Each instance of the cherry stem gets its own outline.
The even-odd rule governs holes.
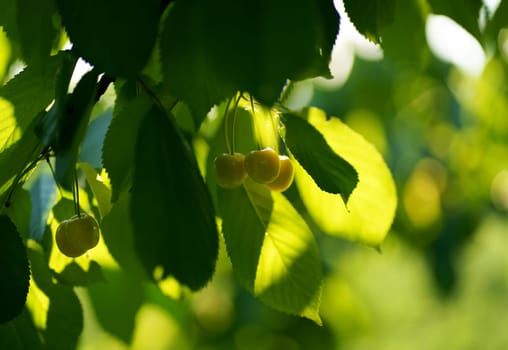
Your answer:
[[[56,174],[52,165],[49,159],[49,157],[50,156],[46,155],[46,160],[53,177],[53,178],[58,189],[62,198],[63,198],[63,191],[60,185],[56,179]]]
[[[236,152],[235,151],[236,137],[236,125],[237,113],[238,105],[240,101],[241,97],[241,95],[240,93],[235,102],[235,103],[233,115],[232,130],[232,153]]]
[[[252,113],[253,118],[255,118],[256,113],[255,110],[255,106],[254,101],[252,95],[249,95],[250,102]],[[253,122],[256,136],[256,140],[257,148],[260,149],[260,147],[259,142],[257,137],[259,134],[259,132],[258,127],[256,122]]]
[[[228,101],[225,108],[224,115],[224,134],[225,146],[228,153],[232,154],[232,151],[229,139],[229,137],[228,132],[229,134],[228,123],[229,120],[228,113],[230,105],[233,100],[234,97],[231,97]]]
[[[79,218],[81,215],[80,210],[79,191],[79,185],[78,181],[77,172],[78,171],[74,170],[74,186],[73,197],[75,204],[75,212]]]

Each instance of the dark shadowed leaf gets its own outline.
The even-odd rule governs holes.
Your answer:
[[[222,0],[211,2],[190,0],[176,2],[166,18],[161,40],[161,57],[164,82],[172,93],[186,102],[194,114],[195,124],[199,126],[205,115],[212,106],[231,96],[237,91],[248,91],[258,100],[268,105],[273,104],[278,98],[287,79],[297,80],[318,76],[331,76],[328,67],[331,51],[338,31],[339,17],[333,5],[333,1],[325,0],[302,0],[295,6],[292,0],[264,0],[256,2],[256,6],[239,6],[238,2],[233,0]]]
[[[222,229],[235,274],[243,286],[266,304],[280,311],[306,317],[321,325],[319,310],[322,275],[318,247],[312,233],[306,223],[283,195],[277,192],[271,192],[264,186],[247,179],[244,186],[234,190],[218,189],[218,197],[222,220]]]
[[[134,243],[134,234],[129,212],[130,202],[130,197],[126,195],[114,203],[109,213],[102,219],[102,236],[111,254],[124,271],[128,272],[132,279],[146,279],[146,275],[143,267],[137,255]]]
[[[472,35],[478,39],[481,37],[479,21],[480,10],[483,5],[483,0],[449,0],[445,1],[435,0],[429,0],[429,3],[434,13],[447,16],[449,17],[459,24]]]
[[[113,270],[104,270],[104,281],[90,285],[88,289],[90,297],[97,319],[103,328],[110,333],[129,344],[134,332],[136,317],[138,311],[143,302],[143,286],[139,280],[131,278],[130,275],[123,271]]]
[[[428,62],[430,54],[426,39],[425,26],[427,15],[417,1],[396,1],[394,8],[394,20],[380,30],[384,54],[388,62],[393,62],[397,64],[402,68],[417,69],[421,69]]]
[[[314,180],[321,190],[330,193],[341,195],[345,204],[358,182],[358,174],[352,165],[331,149],[322,135],[310,124],[300,116],[292,114],[285,114],[283,119],[286,129],[286,133],[285,142],[292,154],[305,169]]]
[[[381,33],[382,29],[394,20],[394,13],[396,0],[344,0],[344,7],[349,18],[358,31],[371,41],[378,43],[381,41]]]
[[[56,37],[58,33],[57,29],[54,24],[52,17],[56,11],[56,5],[54,0],[17,0],[17,18],[19,37],[22,53],[25,60],[29,65],[38,65],[45,64],[48,59]]]
[[[161,0],[112,0],[108,1],[96,0],[80,0],[74,1],[56,0],[64,25],[76,51],[88,61],[98,68],[114,76],[134,76],[146,63],[152,51],[157,33],[160,13]]]
[[[25,303],[28,291],[29,284],[30,270],[25,247],[17,231],[15,226],[7,216],[0,216],[0,247],[1,251],[0,256],[0,292],[0,324],[11,320],[21,312]]]
[[[7,323],[0,324],[0,349],[19,350],[31,349],[32,350],[38,350],[43,348],[38,332],[35,326],[30,313],[25,306],[20,314],[13,320]]]
[[[209,281],[214,271],[218,252],[218,236],[212,203],[191,149],[179,133],[172,121],[158,109],[152,108],[142,122],[137,140],[134,164],[134,173],[131,202],[131,216],[133,220],[135,247],[149,275],[158,280],[172,274],[177,280],[193,289],[199,289]]]
[[[110,178],[112,190],[112,202],[117,201],[121,192],[128,189],[132,181],[132,168],[134,159],[135,147],[135,141],[137,138],[139,127],[143,117],[149,109],[151,105],[151,101],[144,94],[130,101],[121,103],[122,107],[119,111],[115,113],[106,135],[102,151],[102,159],[103,165],[107,171]]]
[[[102,282],[104,281],[104,277],[100,265],[96,262],[92,260],[88,265],[88,267],[86,270],[80,265],[73,261],[67,265],[65,267],[60,273],[55,273],[55,278],[61,283],[66,285],[75,286],[87,286],[93,283]]]
[[[88,124],[97,89],[97,81],[98,73],[94,70],[85,74],[81,79],[72,93],[67,99],[59,116],[58,129],[58,137],[54,149],[56,157],[55,164],[55,175],[56,179],[64,188],[71,189],[75,169],[75,165],[78,157],[79,147],[85,134]]]

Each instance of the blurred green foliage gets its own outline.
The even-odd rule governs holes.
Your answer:
[[[372,39],[384,38],[385,57],[371,61],[357,55],[348,79],[341,86],[326,88],[320,84],[296,86],[288,101],[300,105],[299,96],[306,96],[309,103],[340,119],[367,139],[382,153],[396,181],[399,205],[392,231],[381,247],[382,254],[370,248],[321,233],[308,214],[305,219],[316,235],[324,270],[323,292],[320,310],[322,328],[306,319],[285,315],[267,307],[241,288],[233,276],[231,264],[222,241],[214,278],[204,289],[192,295],[172,280],[166,280],[157,286],[142,281],[140,267],[130,260],[114,262],[104,245],[91,259],[79,258],[73,267],[80,272],[80,281],[68,282],[64,266],[71,266],[54,254],[41,264],[40,245],[28,249],[33,268],[44,268],[45,281],[32,281],[27,307],[45,311],[53,309],[60,313],[24,313],[7,326],[16,328],[23,341],[13,345],[5,335],[5,325],[0,326],[0,348],[41,343],[34,329],[44,327],[50,318],[65,332],[66,312],[58,302],[51,306],[41,291],[45,289],[74,301],[77,295],[82,307],[84,329],[76,347],[80,349],[243,349],[249,350],[302,349],[508,349],[507,316],[508,298],[508,104],[508,30],[502,16],[508,6],[504,0],[483,33],[457,10],[457,1],[433,11],[446,14],[472,28],[488,54],[487,62],[480,77],[469,76],[454,66],[439,60],[429,51],[420,22],[437,2],[431,1],[374,1],[380,6],[384,3],[390,10],[375,27],[365,29]],[[111,116],[111,105],[105,98],[92,112],[92,123],[83,143],[101,147]],[[0,30],[0,78],[6,76],[15,65],[18,50]],[[206,134],[215,134],[218,126],[207,120],[194,144],[199,161],[212,145],[206,142]],[[94,164],[102,164],[96,147],[82,147],[79,160]],[[27,186],[35,194],[49,171],[41,168]],[[300,212],[305,208],[294,187],[285,195]],[[109,236],[119,250],[132,252],[131,242]],[[62,202],[52,210],[55,214],[72,211],[72,203]],[[97,210],[91,194],[83,192],[84,205]],[[407,23],[419,27],[415,41],[410,29],[397,36]],[[126,209],[121,200],[109,218]],[[402,22],[396,20],[401,13],[409,13]],[[12,213],[21,222],[31,220]],[[105,220],[104,229],[115,225]],[[91,269],[97,264],[95,258],[103,271]],[[52,243],[47,241],[40,244],[50,248]],[[479,1],[470,1],[475,10]],[[73,339],[62,344],[71,346]],[[59,280],[58,289],[52,282]]]

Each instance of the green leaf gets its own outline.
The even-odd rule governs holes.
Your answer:
[[[434,13],[447,16],[455,21],[476,38],[480,39],[481,36],[479,22],[480,10],[483,5],[483,0],[449,0],[445,1],[437,0],[429,0],[429,3]]]
[[[91,284],[104,281],[104,277],[100,265],[96,262],[92,260],[88,265],[88,267],[86,270],[80,265],[74,261],[66,265],[64,269],[59,273],[54,274],[55,277],[60,283],[72,286],[87,286]]]
[[[40,112],[50,104],[54,96],[55,84],[55,75],[61,61],[62,55],[50,58],[45,65],[34,67],[28,67],[12,79],[4,86],[0,87],[0,151],[4,150],[19,140],[24,132]]]
[[[102,237],[107,246],[110,253],[120,266],[125,271],[134,279],[146,279],[146,274],[136,252],[134,240],[134,234],[130,216],[130,196],[126,195],[114,203],[109,213],[102,219]]]
[[[45,172],[39,174],[35,180],[30,186],[30,197],[32,205],[30,220],[30,238],[40,242],[43,240],[44,230],[45,232],[49,214],[56,202],[57,188],[52,174],[51,174],[47,165],[44,165],[37,170],[45,168]]]
[[[0,324],[11,320],[20,314],[26,301],[29,286],[30,270],[25,247],[15,226],[7,216],[0,216],[0,249],[2,250],[0,254],[0,266],[2,266],[0,273]]]
[[[198,127],[211,107],[231,96],[237,91],[247,91],[264,104],[271,105],[277,100],[287,79],[297,80],[318,76],[331,76],[328,67],[331,51],[338,31],[339,17],[333,5],[333,0],[301,0],[296,7],[292,0],[282,0],[276,1],[266,0],[258,1],[254,7],[247,1],[222,0],[211,2],[204,2],[199,0],[175,1],[165,21],[161,39],[161,57],[164,82],[172,94],[182,99],[190,107]]]
[[[0,173],[0,203],[4,204],[4,201],[8,195],[7,191],[11,186],[17,174],[20,174],[25,168],[28,162],[35,159],[39,155],[42,150],[42,147],[39,140],[33,131],[33,127],[23,135],[22,139],[17,142],[6,150],[0,151],[0,169],[3,169]]]
[[[79,167],[83,170],[88,183],[98,203],[99,211],[101,216],[101,220],[108,214],[111,209],[111,191],[103,182],[98,179],[98,172],[87,163],[81,162],[83,163],[79,163]]]
[[[97,90],[97,80],[98,74],[95,70],[91,70],[83,76],[74,90],[62,106],[63,110],[57,114],[59,118],[57,131],[58,135],[56,143],[53,147],[56,155],[55,168],[55,176],[57,181],[64,187],[68,189],[72,188],[72,183],[74,176],[76,162],[78,157],[79,147],[82,141],[86,131]]]
[[[46,349],[73,349],[77,347],[78,340],[83,328],[83,314],[80,302],[71,286],[54,283],[42,250],[41,246],[37,244],[32,244],[28,250],[28,256],[31,264],[33,281],[39,288],[49,299],[49,308],[47,312],[46,328],[43,334],[45,340]]]
[[[97,319],[103,328],[109,333],[129,344],[135,328],[136,315],[143,302],[143,286],[139,280],[133,279],[126,272],[115,270],[104,270],[105,280],[104,282],[93,284],[88,287],[89,294]]]
[[[57,29],[53,23],[53,16],[56,11],[56,6],[54,0],[17,0],[17,20],[19,36],[19,41],[21,45],[21,50],[25,60],[28,65],[38,65],[45,64],[48,59],[55,40],[58,33]]]
[[[390,172],[381,156],[374,147],[362,137],[336,118],[327,119],[325,114],[319,110],[312,108],[307,112],[307,120],[322,134],[332,150],[343,158],[358,171],[359,183],[349,198],[347,208],[342,200],[335,195],[322,191],[302,167],[296,164],[296,183],[302,199],[312,217],[325,232],[336,236],[378,247],[388,232],[393,220],[397,203],[396,189]]]
[[[97,0],[79,0],[73,1],[57,0],[57,5],[65,27],[72,43],[74,50],[97,68],[114,76],[134,76],[147,63],[153,48],[158,30],[161,2],[160,0],[111,0],[107,1]]]
[[[0,25],[4,31],[8,34],[10,40],[15,42],[18,36],[17,25],[17,18],[16,14],[17,10],[17,0],[0,0],[0,7],[3,11],[0,11]]]
[[[79,338],[83,328],[83,314],[80,302],[75,293],[72,287],[68,286],[59,285],[55,289],[54,287],[48,296],[50,299],[50,306],[47,315],[46,330],[45,335],[47,348],[57,350],[76,349]]]
[[[322,274],[318,248],[313,235],[306,223],[283,195],[277,192],[271,192],[265,187],[247,179],[244,186],[233,190],[219,189],[218,196],[222,219],[222,228],[228,252],[236,275],[243,286],[266,304],[276,309],[287,313],[304,316],[320,324],[319,309],[321,290]]]
[[[383,27],[380,31],[382,38],[382,45],[385,57],[388,62],[394,62],[402,68],[416,69],[419,70],[427,64],[430,54],[426,39],[425,26],[427,13],[422,8],[419,2],[414,0],[410,1],[397,1],[394,10],[394,20],[389,24]]]
[[[283,118],[286,131],[285,142],[292,154],[311,176],[321,190],[329,193],[340,194],[346,204],[348,199],[358,182],[358,175],[356,170],[345,160],[332,150],[323,137],[316,129],[301,117],[293,114],[285,114]]]
[[[166,115],[154,107],[146,116],[140,128],[136,146],[131,206],[131,213],[134,229],[135,246],[148,274],[156,279],[161,279],[168,275],[172,275],[180,282],[195,290],[204,286],[213,275],[218,252],[218,236],[214,212],[211,199],[203,180],[191,149],[179,133],[174,124]]]
[[[20,315],[8,323],[0,324],[0,349],[19,350],[23,350],[27,349],[34,350],[44,349],[43,348],[40,338],[29,311],[24,307]]]
[[[20,235],[24,241],[30,237],[30,222],[32,205],[30,196],[29,192],[22,188],[16,190],[15,194],[11,200],[10,206],[7,208],[5,208],[5,212],[12,222],[16,227],[17,231]]]
[[[118,112],[115,109],[115,113],[105,137],[102,154],[103,165],[106,169],[110,178],[112,190],[112,202],[117,201],[121,192],[130,188],[132,180],[132,169],[134,160],[135,148],[135,141],[137,138],[140,124],[142,119],[151,106],[151,102],[145,94],[140,96],[126,102]],[[123,96],[121,92],[119,96]],[[116,107],[118,107],[118,101]]]
[[[383,28],[391,23],[394,19],[396,0],[344,0],[344,5],[347,15],[358,31],[368,39],[379,44],[381,41],[381,33]]]

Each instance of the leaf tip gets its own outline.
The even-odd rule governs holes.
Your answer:
[[[314,309],[307,309],[309,310],[305,310],[301,315],[303,317],[308,319],[312,321],[319,326],[323,327],[323,323],[318,311]]]

